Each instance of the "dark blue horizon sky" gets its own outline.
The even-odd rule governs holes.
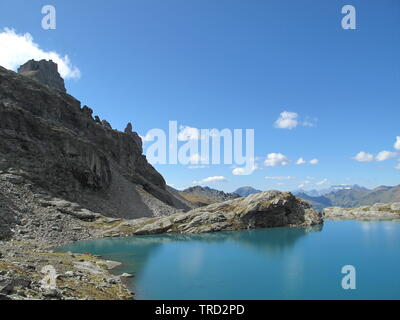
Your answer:
[[[249,176],[234,175],[229,164],[196,169],[173,165],[155,165],[170,184],[180,189],[209,177],[222,176],[228,181],[208,185],[231,192],[239,186],[250,185],[260,189],[295,190],[301,185],[311,190],[338,184],[358,184],[368,187],[399,184],[400,170],[395,169],[400,160],[400,150],[395,150],[394,144],[400,133],[399,125],[400,111],[400,2],[396,0],[316,0],[250,0],[151,0],[117,1],[3,0],[0,4],[0,28],[13,28],[17,34],[29,33],[42,50],[69,56],[71,63],[81,71],[81,78],[67,80],[66,85],[70,93],[121,131],[130,120],[138,133],[144,136],[148,130],[155,128],[167,129],[169,120],[176,120],[181,125],[198,128],[237,129],[255,128],[255,156],[259,158],[259,169]],[[297,113],[300,120],[311,122],[313,126],[300,125],[292,130],[275,128],[274,123],[284,111]],[[41,26],[41,8],[49,3],[57,9],[57,30],[43,30]],[[357,9],[357,30],[342,30],[342,6],[352,4]],[[359,162],[352,158],[361,151],[375,155],[383,151],[393,152],[393,156],[384,161]],[[291,163],[285,166],[266,167],[263,163],[269,153],[282,153]],[[318,164],[295,165],[298,158],[318,159]]]

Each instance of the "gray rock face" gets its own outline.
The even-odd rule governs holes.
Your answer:
[[[18,69],[18,73],[22,75],[30,77],[50,87],[61,91],[66,92],[65,86],[63,78],[59,75],[57,64],[52,61],[43,60],[39,61],[31,60],[24,64]]]
[[[62,199],[77,205],[79,209],[70,206],[64,209],[64,214],[74,215],[79,219],[93,219],[93,214],[84,209],[107,216],[131,219],[143,217],[150,217],[177,212],[177,209],[189,210],[187,206],[166,189],[165,180],[147,161],[143,153],[141,137],[135,132],[126,133],[115,130],[106,122],[98,123],[92,118],[93,110],[86,106],[82,108],[80,102],[69,95],[57,90],[52,90],[38,82],[0,67],[0,190],[2,183],[29,185],[33,191],[40,189],[52,198]],[[11,202],[7,209],[2,211],[0,219],[12,219],[14,207]],[[0,224],[4,235],[8,234],[8,228]]]
[[[334,220],[362,220],[385,219],[400,219],[400,202],[386,204],[382,203],[377,203],[371,206],[364,206],[357,208],[352,208],[330,207],[324,209],[324,215],[325,219]]]
[[[142,235],[168,233],[175,233],[179,234],[190,233],[198,233],[240,230],[260,228],[291,226],[309,226],[318,225],[323,223],[323,218],[321,213],[315,210],[306,202],[296,197],[291,194],[272,190],[252,195],[246,198],[241,198],[220,203],[212,204],[206,207],[198,208],[185,213],[175,214],[170,216],[153,219],[142,220],[131,224],[131,234]],[[124,222],[123,226],[127,228],[128,224]]]

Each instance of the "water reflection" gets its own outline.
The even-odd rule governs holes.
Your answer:
[[[381,242],[384,241],[386,246],[398,246],[397,236],[398,238],[398,228],[400,223],[400,219],[393,219],[388,220],[384,220],[360,221],[359,224],[365,238],[365,239],[371,243],[376,243],[379,236]]]
[[[399,297],[400,279],[397,275],[400,267],[400,257],[398,243],[400,239],[400,221],[369,222],[351,221],[328,221],[325,226],[319,226],[304,228],[282,228],[194,235],[169,235],[145,236],[122,239],[109,239],[76,243],[62,251],[87,252],[101,255],[105,258],[124,262],[117,273],[128,272],[136,275],[129,285],[136,293],[138,299],[315,299],[370,299]],[[364,285],[353,292],[342,290],[340,284],[342,277],[340,270],[344,264],[351,264],[359,267],[359,281]]]
[[[206,245],[218,244],[228,242],[235,243],[235,245],[245,247],[267,253],[271,255],[279,254],[294,247],[297,241],[306,235],[312,232],[321,232],[323,229],[323,225],[317,225],[308,227],[259,229],[233,232],[224,232],[201,234],[166,235],[142,236],[127,238],[104,239],[92,241],[87,241],[79,242],[61,249],[59,251],[65,252],[69,251],[74,252],[87,252],[101,255],[108,259],[122,261],[129,263],[129,267],[134,268],[136,273],[140,272],[152,255],[155,255],[164,245],[174,243],[189,243],[194,247],[190,257],[181,257],[186,265],[191,264],[187,270],[196,270],[202,261],[203,253],[200,249],[196,251],[196,243],[201,243],[202,249]],[[128,267],[125,263],[124,268]]]

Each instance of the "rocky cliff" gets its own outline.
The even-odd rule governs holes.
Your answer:
[[[18,222],[24,214],[20,203],[15,203],[23,192],[32,192],[32,205],[53,199],[59,205],[60,199],[74,204],[69,208],[81,208],[76,211],[87,210],[111,217],[129,218],[151,217],[170,214],[190,208],[167,188],[164,179],[147,161],[143,154],[141,138],[133,130],[130,123],[124,133],[112,129],[109,123],[92,116],[93,110],[86,106],[82,107],[79,101],[60,90],[56,90],[37,81],[0,67],[0,195],[2,199],[0,206],[1,233],[6,236],[13,227],[7,227]]]
[[[51,60],[47,61],[47,60],[36,61],[34,60],[30,60],[23,65],[22,64],[18,70],[18,73],[36,80],[46,85],[51,88],[59,90],[63,92],[66,92],[64,81],[60,75],[58,71],[58,65]]]

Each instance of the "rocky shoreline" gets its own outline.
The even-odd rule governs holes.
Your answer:
[[[103,260],[98,257],[87,254],[57,253],[43,248],[39,245],[29,242],[9,241],[0,243],[1,247],[0,256],[0,300],[128,300],[133,299],[134,294],[127,289],[123,282],[123,277],[112,275],[109,271],[120,264],[116,262]],[[53,269],[56,287],[51,287],[49,283],[45,283],[46,278]]]
[[[323,211],[324,219],[329,220],[385,220],[400,219],[400,202],[386,204],[380,203],[375,204],[372,206],[364,206],[357,208],[349,208],[335,207],[325,208]]]
[[[109,270],[117,264],[89,254],[72,254],[53,252],[57,248],[78,241],[100,239],[106,237],[127,237],[148,234],[174,233],[185,234],[284,226],[311,226],[323,223],[322,215],[305,202],[288,193],[272,191],[237,199],[167,216],[127,220],[120,218],[110,218],[84,208],[77,204],[57,197],[53,197],[43,189],[33,186],[32,182],[20,172],[10,170],[0,173],[0,202],[2,225],[0,248],[0,299],[30,300],[41,299],[58,299],[62,300],[75,299],[103,300],[119,299],[133,299],[134,295],[124,284],[124,277],[113,276]],[[57,289],[49,290],[43,288],[41,282],[45,276],[42,271],[45,266],[53,267],[57,275]]]

